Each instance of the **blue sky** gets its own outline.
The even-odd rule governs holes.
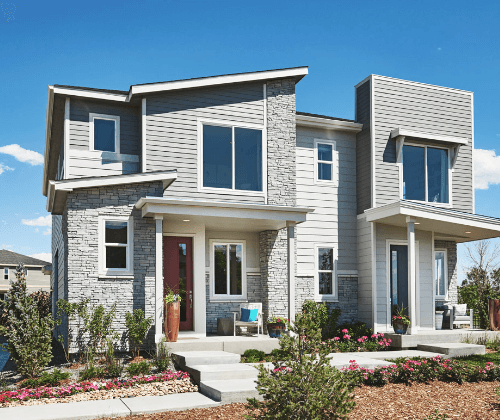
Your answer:
[[[475,147],[489,152],[479,152],[481,162],[478,183],[483,189],[476,190],[476,213],[500,217],[500,158],[495,157],[500,134],[499,118],[500,112],[500,48],[499,1],[475,3],[468,1],[440,2],[434,1],[223,1],[166,1],[146,0],[135,2],[115,1],[56,2],[52,1],[0,3],[0,202],[0,246],[28,255],[50,252],[51,236],[42,189],[41,155],[44,149],[47,84],[64,84],[126,90],[131,84],[306,65],[311,72],[297,87],[297,110],[346,118],[354,118],[354,85],[371,73],[475,91]]]

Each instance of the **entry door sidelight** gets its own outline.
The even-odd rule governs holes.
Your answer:
[[[180,330],[193,330],[193,270],[192,247],[192,238],[186,237],[178,237],[166,236],[164,239],[164,292],[169,288],[173,290],[181,296],[180,313]]]
[[[405,313],[407,314],[409,300],[408,297],[408,247],[405,245],[390,245],[390,274],[391,306],[391,310],[394,305],[397,305],[400,310],[403,306],[405,309]]]

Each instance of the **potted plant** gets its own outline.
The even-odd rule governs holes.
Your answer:
[[[403,305],[400,310],[396,304],[393,307],[392,323],[394,330],[396,334],[406,334],[407,328],[411,323],[409,317],[405,313],[405,309]]]
[[[284,333],[288,319],[282,317],[270,316],[268,319],[267,324],[267,328],[269,336],[273,338],[279,338]]]
[[[166,293],[164,299],[165,304],[164,317],[164,333],[166,338],[168,342],[176,342],[178,336],[180,321],[180,308],[181,296],[175,293],[171,288],[167,287]]]

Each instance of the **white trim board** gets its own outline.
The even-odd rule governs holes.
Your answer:
[[[448,136],[445,136],[432,133],[422,132],[412,130],[408,130],[400,127],[396,127],[398,128],[393,129],[390,134],[391,138],[396,138],[400,136],[407,137],[426,139],[426,140],[441,141],[449,143],[465,145],[468,143],[468,139]]]

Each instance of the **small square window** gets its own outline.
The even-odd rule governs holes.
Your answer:
[[[330,183],[334,181],[334,157],[335,143],[332,141],[315,139],[315,171],[316,181],[322,182],[326,182]]]
[[[133,275],[133,253],[132,218],[116,219],[107,216],[102,218],[100,228],[100,264],[100,275]]]
[[[90,150],[119,153],[120,144],[119,146],[120,137],[119,135],[120,127],[120,117],[108,115],[89,113],[90,125]]]

